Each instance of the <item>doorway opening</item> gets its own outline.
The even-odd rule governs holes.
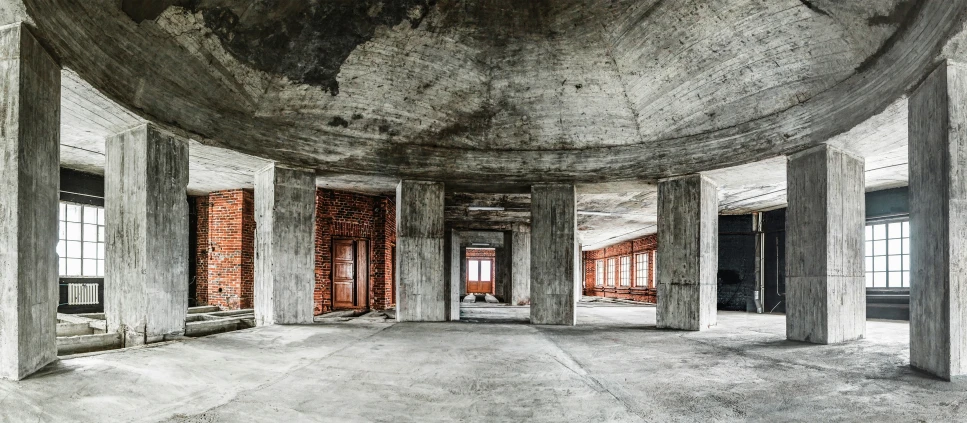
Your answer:
[[[363,309],[368,308],[369,279],[369,254],[368,241],[357,239],[334,239],[332,251],[332,310]]]
[[[467,249],[467,273],[466,277],[467,285],[466,289],[468,294],[495,294],[495,249]]]

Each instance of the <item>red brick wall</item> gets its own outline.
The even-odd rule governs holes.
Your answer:
[[[319,314],[332,311],[331,279],[332,245],[333,239],[342,238],[364,240],[369,242],[370,271],[369,275],[370,287],[368,307],[374,309],[385,309],[395,302],[391,299],[393,282],[391,254],[396,241],[395,230],[395,204],[388,198],[321,189],[316,194],[316,262],[315,266],[316,286],[314,292],[314,313]]]
[[[198,304],[217,305],[224,309],[252,308],[253,304],[255,222],[253,192],[245,190],[214,192],[205,197],[199,197],[197,203],[198,224],[197,267],[195,278]],[[320,314],[332,310],[331,287],[331,248],[333,238],[351,238],[369,242],[370,254],[370,288],[368,308],[383,309],[393,306],[393,253],[396,241],[395,202],[389,198],[318,189],[316,197],[315,252],[315,267],[314,312]]]
[[[496,257],[496,251],[493,249],[476,249],[468,248],[466,251],[466,257],[469,258],[492,258],[492,259]]]
[[[657,234],[644,237],[624,242],[600,249],[591,251],[587,251],[583,253],[585,272],[584,295],[608,297],[650,302],[656,302],[656,294],[653,268],[654,264],[655,252],[657,248]],[[635,277],[634,253],[647,253],[649,262],[648,281],[649,287],[645,288],[640,287],[600,286],[595,286],[595,262],[600,259],[605,259],[605,272],[607,268],[607,259],[612,257],[631,256],[631,279],[634,286]],[[617,277],[615,285],[619,285]]]
[[[254,241],[255,229],[253,192],[245,190],[233,190],[212,193],[206,197],[199,198],[197,202],[198,224],[198,234],[196,278],[196,296],[199,304],[216,305],[223,309],[241,309],[253,307],[254,258]]]

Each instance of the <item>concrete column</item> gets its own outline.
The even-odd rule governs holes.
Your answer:
[[[460,284],[461,284],[461,278],[460,274],[461,270],[461,238],[457,230],[448,229],[444,250],[445,254],[446,275],[446,308],[448,311],[447,319],[451,321],[458,321],[460,318],[460,305],[462,300]]]
[[[967,134],[964,130],[967,125],[967,67],[958,63],[944,62],[918,87],[909,100],[909,176],[911,243],[910,358],[911,366],[945,379],[967,373],[967,259]]]
[[[530,319],[533,324],[576,325],[576,305],[580,295],[575,289],[580,273],[576,264],[578,260],[578,246],[576,216],[576,193],[574,185],[556,184],[542,184],[532,186],[532,196],[531,211],[532,218],[531,233],[531,298]]]
[[[516,225],[514,229],[511,233],[511,244],[510,249],[512,250],[511,277],[510,287],[508,297],[505,301],[512,305],[527,304],[530,300],[530,282],[531,240],[530,227],[526,225]]]
[[[0,133],[3,137],[0,158],[0,378],[19,380],[33,373],[56,359],[56,310],[58,302],[58,269],[56,253],[59,187],[60,66],[23,24],[15,24],[0,28],[0,82],[4,113],[0,114]]]
[[[468,295],[467,286],[467,273],[468,269],[467,256],[467,247],[460,247],[460,260],[459,264],[460,268],[459,273],[460,282],[459,280],[460,298],[462,299]]]
[[[166,335],[180,335],[184,333],[188,301],[189,270],[188,255],[188,218],[187,189],[189,166],[189,149],[187,140],[163,130],[152,124],[146,124],[108,138],[106,144],[105,188],[106,242],[105,293],[105,314],[109,331],[121,333],[126,346],[164,341]]]
[[[399,294],[397,317],[398,321],[446,321],[447,313],[445,301],[446,287],[444,269],[444,184],[432,182],[402,181],[397,189],[397,224],[398,232],[397,249]]]
[[[864,160],[830,146],[821,145],[789,157],[787,170],[788,202],[786,226],[786,320],[787,338],[791,340],[824,344],[838,343],[862,338],[865,333],[866,304],[864,268],[864,235],[865,217]]]
[[[499,297],[502,302],[508,302],[508,292],[511,288],[512,284],[512,276],[511,272],[512,268],[512,233],[506,230],[502,235],[504,239],[503,246],[495,248],[495,260],[494,264],[495,268],[495,297]]]
[[[657,295],[657,326],[661,328],[698,331],[716,325],[718,250],[718,207],[717,186],[702,175],[689,175],[661,181],[659,185],[658,212],[658,233],[659,239]]]
[[[256,221],[254,301],[256,325],[290,324],[304,324],[313,322],[313,293],[315,285],[314,265],[315,253],[315,209],[316,189],[314,172],[272,165],[255,174],[255,217]]]

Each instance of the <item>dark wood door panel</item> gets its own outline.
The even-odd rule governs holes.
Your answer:
[[[355,242],[351,240],[335,240],[333,243],[333,252],[332,275],[333,279],[332,290],[333,309],[354,308],[356,263],[354,251]]]

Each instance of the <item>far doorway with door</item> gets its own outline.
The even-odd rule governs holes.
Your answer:
[[[349,239],[333,239],[332,258],[332,305],[334,310],[359,309],[364,309],[368,307],[369,278],[369,252],[367,240]]]
[[[493,258],[472,257],[467,259],[467,294],[495,294],[494,278],[495,280],[494,262]]]

